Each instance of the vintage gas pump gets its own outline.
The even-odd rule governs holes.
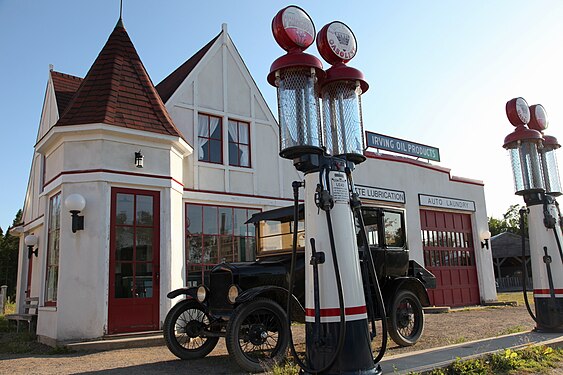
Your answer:
[[[327,25],[320,34],[321,55],[339,63],[325,74],[319,59],[302,52],[314,42],[315,30],[311,19],[300,7],[290,6],[281,10],[273,19],[272,28],[275,39],[288,53],[273,62],[267,81],[277,88],[280,132],[280,156],[292,160],[296,168],[304,173],[305,207],[305,260],[309,265],[305,271],[306,364],[301,362],[292,347],[293,353],[305,372],[327,374],[376,374],[381,372],[376,366],[371,349],[371,339],[368,328],[367,313],[359,262],[355,223],[351,205],[350,176],[355,164],[364,160],[361,121],[360,94],[368,88],[360,71],[342,65],[355,54],[356,42],[352,33],[344,24],[337,22]],[[319,93],[322,93],[325,119],[324,145],[322,141]],[[294,182],[295,201],[301,183]]]
[[[522,195],[528,209],[528,222],[535,308],[535,317],[529,308],[532,318],[536,321],[536,330],[559,332],[563,331],[563,254],[561,248],[561,218],[554,198],[562,193],[554,151],[560,146],[554,137],[542,136],[542,132],[547,128],[547,117],[541,104],[530,107],[523,98],[515,98],[506,103],[506,111],[509,121],[517,128],[505,138],[503,147],[510,152],[516,195]]]

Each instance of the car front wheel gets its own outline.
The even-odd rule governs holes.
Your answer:
[[[203,308],[197,301],[189,299],[177,303],[168,313],[165,320],[163,330],[164,338],[167,346],[171,352],[179,358],[186,360],[202,358],[209,354],[215,347],[218,341],[219,337],[207,337],[204,332],[209,331],[210,320]]]
[[[286,315],[280,305],[270,299],[260,298],[239,306],[234,312],[228,324],[227,329],[226,343],[229,353],[235,360],[240,367],[246,371],[253,372],[263,371],[274,363],[281,361],[286,356],[289,336]]]

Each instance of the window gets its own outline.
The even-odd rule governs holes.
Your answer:
[[[192,204],[186,204],[186,265],[188,285],[193,286],[201,284],[204,279],[204,272],[210,269],[220,262],[250,261],[255,259],[256,249],[255,228],[253,224],[245,224],[248,219],[260,210],[241,208]]]
[[[384,232],[385,240],[385,244],[389,247],[405,247],[405,236],[403,228],[403,222],[401,213],[395,212],[384,211],[383,218]]]
[[[222,149],[222,127],[221,118],[203,114],[198,114],[198,141],[199,153],[198,160],[203,161],[220,164],[223,162]]]
[[[249,125],[248,123],[233,120],[229,120],[228,126],[229,152],[229,163],[231,166],[250,167],[250,148]]]
[[[260,254],[265,255],[269,253],[288,252],[292,251],[293,244],[294,223],[292,217],[290,221],[266,220],[260,222],[259,244],[258,245]],[[297,229],[298,235],[297,250],[304,251],[305,243],[304,220],[299,220]]]
[[[49,210],[47,259],[46,268],[46,282],[45,305],[48,306],[55,306],[57,299],[59,260],[60,230],[60,218],[61,202],[60,193],[50,198]]]

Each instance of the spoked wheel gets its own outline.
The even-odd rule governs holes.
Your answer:
[[[269,299],[257,299],[240,306],[235,310],[228,324],[227,329],[226,345],[230,355],[235,359],[238,365],[246,371],[253,372],[264,371],[264,368],[282,360],[286,355],[288,343],[288,326],[285,312],[277,303]]]
[[[409,290],[402,290],[398,292],[393,301],[391,310],[389,313],[390,326],[389,324],[389,334],[395,343],[401,346],[412,346],[417,342],[423,333],[424,325],[424,316],[421,304],[417,296]]]
[[[206,337],[205,332],[209,330],[210,321],[202,306],[197,302],[193,300],[184,300],[175,305],[169,312],[166,317],[163,331],[166,344],[170,351],[178,357],[185,360],[203,358],[213,350],[218,341],[219,337]]]

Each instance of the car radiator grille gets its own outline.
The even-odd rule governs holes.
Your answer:
[[[209,304],[212,309],[232,309],[232,305],[228,304],[227,295],[229,287],[233,284],[232,273],[228,271],[223,272],[213,272],[210,276],[210,291]]]

